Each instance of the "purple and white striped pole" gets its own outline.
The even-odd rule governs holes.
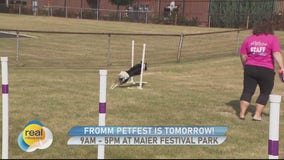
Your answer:
[[[2,159],[8,159],[8,151],[9,145],[8,147],[9,135],[9,130],[8,123],[9,125],[8,119],[9,121],[8,114],[8,57],[1,57],[2,78],[2,119],[3,117],[2,122]]]
[[[99,126],[105,126],[106,108],[106,95],[107,77],[107,70],[101,70],[99,71],[100,75],[100,87],[99,104]],[[98,145],[98,159],[104,159],[104,154],[105,146],[103,145]]]
[[[268,147],[268,151],[269,159],[278,159],[279,155],[279,126],[280,112],[280,108],[281,96],[279,95],[270,95],[270,111],[269,130],[269,134]]]

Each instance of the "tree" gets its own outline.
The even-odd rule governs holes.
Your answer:
[[[87,0],[87,2],[91,8],[96,8],[97,10],[98,5],[97,7],[98,0]]]
[[[120,6],[126,6],[132,4],[133,0],[110,0],[111,3],[117,6],[116,18],[117,16],[118,18],[118,14],[119,12]]]
[[[271,18],[275,10],[276,2],[276,0],[210,0],[209,3],[209,14],[211,17],[211,26],[216,27],[232,27],[236,28],[243,27],[247,22],[249,16],[249,22],[248,26],[252,26],[255,20],[256,21],[261,19],[262,18]]]

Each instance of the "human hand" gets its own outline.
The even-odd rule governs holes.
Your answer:
[[[284,82],[284,69],[282,68],[283,69],[279,69],[278,72],[279,76],[281,81]]]

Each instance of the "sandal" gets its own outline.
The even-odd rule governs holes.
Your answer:
[[[243,116],[239,116],[239,119],[244,120],[245,120],[245,117]]]
[[[262,119],[256,119],[254,118],[251,120],[256,121],[262,121]]]

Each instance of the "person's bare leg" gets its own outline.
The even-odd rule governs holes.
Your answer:
[[[249,106],[249,102],[242,100],[240,102],[240,111],[239,118],[244,119],[245,117],[246,112]]]
[[[264,109],[264,105],[260,104],[256,104],[256,109],[255,113],[253,117],[254,120],[262,120],[262,113]]]

